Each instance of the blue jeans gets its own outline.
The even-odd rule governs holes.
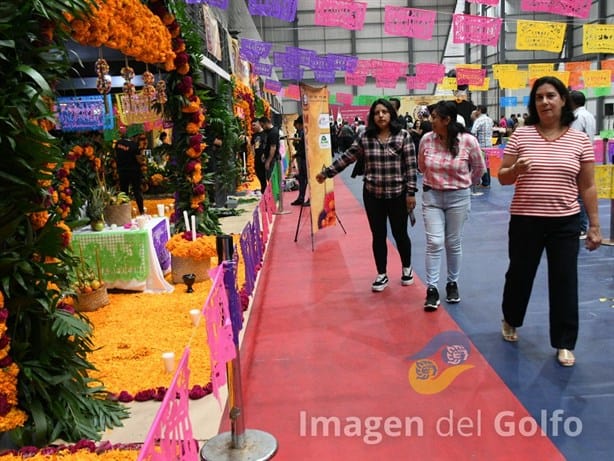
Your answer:
[[[471,202],[470,189],[464,189],[444,191],[431,189],[424,192],[422,198],[422,207],[426,238],[426,286],[438,286],[442,255],[445,246],[447,265],[447,282],[457,282],[459,277],[462,254],[462,235],[464,224],[469,214]]]

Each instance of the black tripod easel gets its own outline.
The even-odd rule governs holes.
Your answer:
[[[303,210],[308,207],[300,205],[302,206],[299,212],[294,240],[294,242],[298,242],[298,236],[302,220]],[[340,226],[345,234],[348,234],[340,219],[339,216],[335,208],[335,217]],[[313,251],[315,250],[314,239],[313,225],[310,225],[310,229],[312,250]],[[324,195],[325,197],[327,192],[326,189],[326,181],[324,184]],[[309,195],[310,195],[309,203],[310,203],[309,207],[311,207],[311,191]],[[311,212],[309,213],[310,219],[310,224],[312,224],[311,220],[312,218]],[[311,183],[309,187],[311,190]]]

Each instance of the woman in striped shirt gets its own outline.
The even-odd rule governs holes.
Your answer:
[[[509,239],[508,245],[509,265],[505,278],[502,306],[503,314],[502,330],[503,340],[514,342],[518,339],[516,328],[522,326],[537,269],[544,249],[547,255],[550,314],[550,343],[557,351],[557,360],[563,366],[573,366],[575,362],[573,351],[577,339],[579,322],[578,303],[577,262],[580,232],[578,194],[584,199],[589,219],[589,226],[585,246],[591,251],[599,247],[601,240],[594,173],[594,151],[587,135],[570,127],[574,116],[569,92],[563,83],[555,77],[545,76],[534,81],[529,100],[529,114],[524,127],[519,127],[508,141],[499,173],[500,184],[516,184],[510,208]]]

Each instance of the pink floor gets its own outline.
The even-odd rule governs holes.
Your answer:
[[[443,309],[433,314],[423,312],[424,284],[417,279],[413,286],[405,287],[400,284],[400,263],[395,247],[389,246],[389,269],[390,285],[383,293],[372,293],[370,287],[375,271],[370,248],[370,235],[363,208],[339,180],[335,189],[337,209],[347,234],[338,226],[319,231],[315,236],[315,252],[312,248],[307,212],[303,216],[298,241],[294,242],[299,210],[293,206],[292,214],[277,216],[242,349],[244,413],[247,428],[267,431],[278,440],[279,450],[275,460],[365,460],[370,459],[480,460],[565,459],[547,437],[540,432],[539,426]],[[287,194],[284,202],[289,203],[294,196]],[[226,417],[222,429],[229,430]]]

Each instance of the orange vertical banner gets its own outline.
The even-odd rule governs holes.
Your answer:
[[[331,164],[332,160],[329,107],[329,92],[326,86],[319,88],[300,83],[300,87],[304,127],[309,190],[312,231],[314,235],[319,229],[334,225],[336,221],[333,181],[328,178],[323,185],[320,185],[315,178],[322,168]]]

